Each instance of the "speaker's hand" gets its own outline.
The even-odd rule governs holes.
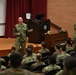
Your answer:
[[[29,32],[32,32],[33,30],[34,29],[30,29]]]

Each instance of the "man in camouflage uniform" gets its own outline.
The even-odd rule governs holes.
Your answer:
[[[69,52],[74,50],[72,46],[71,38],[67,38],[65,41],[66,47],[66,52]]]
[[[22,65],[26,64],[30,62],[35,62],[36,60],[36,54],[34,53],[32,53],[32,48],[27,48],[26,50],[26,54],[23,56]]]
[[[37,53],[41,53],[41,54],[46,52],[50,52],[46,47],[46,43],[45,42],[41,42],[41,49],[37,51],[39,52]]]
[[[52,54],[56,57],[60,52],[60,44],[56,44],[55,48],[55,52]]]
[[[24,21],[23,20],[22,17],[19,17],[18,20],[19,23],[15,25],[14,32],[15,37],[16,35],[16,44],[15,42],[16,48],[16,50],[18,53],[21,45],[22,50],[22,54],[24,54],[26,45],[26,34],[28,31],[31,32],[33,30],[28,30],[28,29],[26,24],[22,22]]]
[[[12,53],[10,56],[10,62],[9,62],[10,64],[10,68],[1,72],[0,71],[0,75],[31,75],[31,73],[30,72],[26,70],[21,68],[20,65],[21,67],[22,55],[18,53]]]
[[[43,68],[42,71],[42,72],[46,73],[52,70],[59,69],[61,69],[60,66],[56,65],[56,60],[55,56],[51,55],[49,58],[49,60],[48,60],[50,65]]]
[[[75,23],[74,28],[75,31],[74,36],[74,49],[76,52],[76,25]]]
[[[60,44],[60,52],[57,56],[56,59],[57,63],[61,62],[66,58],[64,57],[71,56],[69,54],[65,52],[66,50],[66,45],[64,44]]]

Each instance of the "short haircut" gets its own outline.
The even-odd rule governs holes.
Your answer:
[[[12,45],[11,50],[16,50],[16,48],[17,47],[13,46]]]
[[[71,45],[72,43],[71,42],[71,38],[67,38],[66,40],[67,44]]]
[[[48,59],[50,60],[50,64],[56,64],[56,57],[53,55],[51,55],[51,57],[50,55]]]
[[[76,68],[76,57],[68,56],[64,59],[64,66],[65,66],[67,70],[73,70],[71,69]]]
[[[44,42],[41,42],[42,47],[44,47],[45,49],[46,45],[46,42],[42,41]]]
[[[33,50],[33,45],[28,45],[27,49],[28,48],[32,48],[30,49]]]
[[[36,56],[37,59],[40,60],[42,59],[42,55],[39,53],[37,53]]]
[[[60,47],[60,44],[56,44],[56,47],[59,51]]]
[[[20,53],[15,53],[17,52],[13,53],[10,55],[10,59],[11,65],[12,67],[16,68],[21,66],[22,56]]]
[[[61,47],[62,51],[66,51],[66,45],[64,44],[60,44],[60,49]]]
[[[30,48],[28,48],[26,49],[27,55],[28,56],[32,55],[32,49]]]

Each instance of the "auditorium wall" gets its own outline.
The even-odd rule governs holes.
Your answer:
[[[51,22],[52,22],[57,25],[61,27],[62,28],[66,29],[68,31],[69,37],[71,37],[73,40],[74,30],[74,25],[76,22],[76,0],[46,0],[48,1],[47,6],[47,18],[51,20]],[[51,32],[57,32],[57,29],[56,31],[53,27],[53,30],[51,27]]]

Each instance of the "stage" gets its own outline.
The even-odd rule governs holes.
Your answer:
[[[4,56],[9,55],[7,54],[11,52],[11,48],[15,43],[15,38],[0,38],[0,56]],[[41,47],[41,45],[39,44],[29,43],[28,41],[28,37],[26,43],[26,49],[28,45],[31,44],[35,47],[34,48],[33,52],[36,53],[37,53],[37,52]]]

